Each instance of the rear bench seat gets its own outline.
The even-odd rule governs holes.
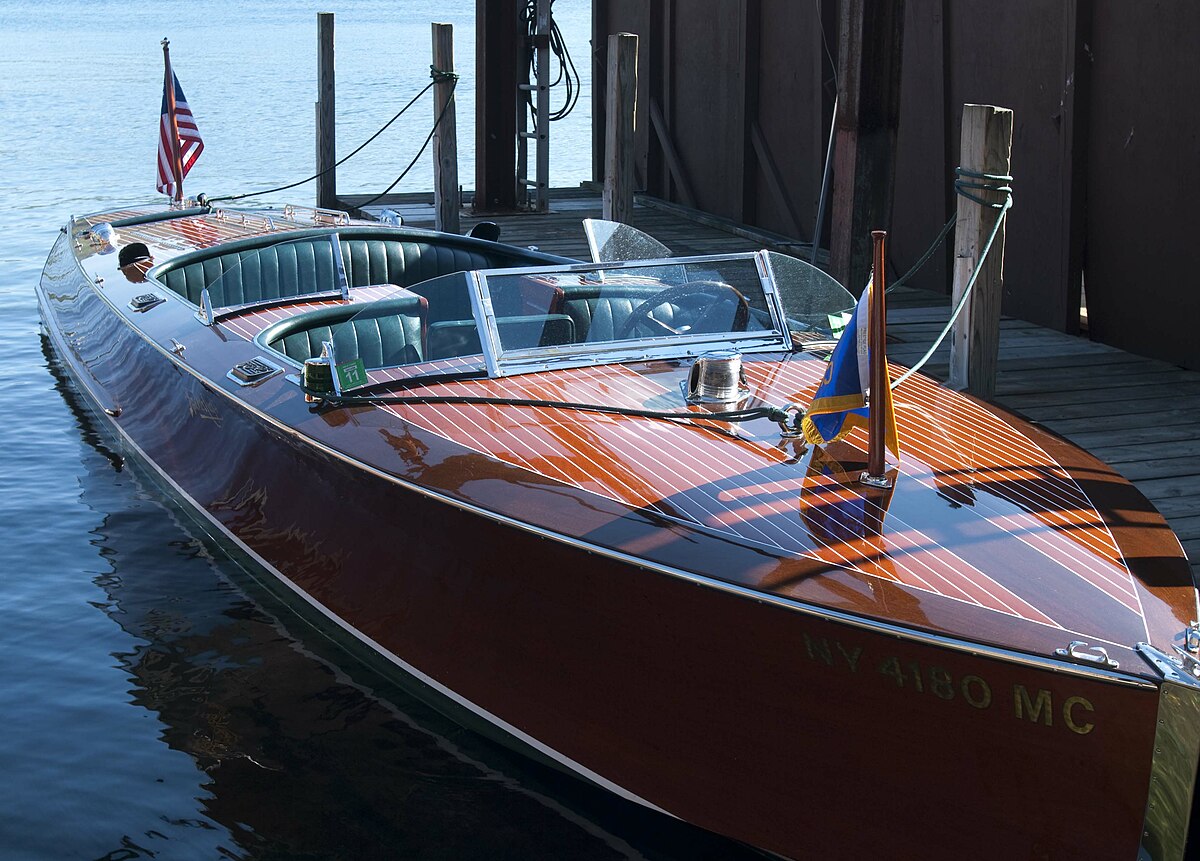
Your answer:
[[[213,308],[282,300],[338,289],[329,229],[316,229],[250,238],[179,256],[156,268],[151,274],[168,288],[198,306],[202,290],[208,287]],[[445,274],[468,270],[578,262],[559,257],[461,236],[439,235],[401,228],[344,228],[337,230],[349,287],[389,284],[405,287]],[[433,319],[461,319],[461,309],[433,309]]]

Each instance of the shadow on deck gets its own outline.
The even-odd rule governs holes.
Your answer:
[[[1200,574],[1200,394],[1200,373],[1007,317],[1002,321],[996,403],[1069,439],[1107,463],[1133,482],[1167,519],[1184,546],[1195,573]],[[682,256],[772,248],[808,259],[807,247],[785,238],[639,195],[632,223]],[[589,254],[580,222],[586,217],[602,217],[599,195],[579,189],[558,189],[551,193],[551,212],[473,216],[464,210],[461,229],[465,232],[478,221],[493,220],[502,227],[502,241],[586,260]],[[949,317],[948,296],[907,286],[889,296],[889,358],[903,365],[918,361]],[[430,195],[394,195],[367,209],[373,215],[386,208],[399,212],[408,226],[433,228],[434,213]],[[947,379],[949,351],[947,341],[923,370],[939,380]],[[347,196],[343,201],[352,207],[355,198]]]

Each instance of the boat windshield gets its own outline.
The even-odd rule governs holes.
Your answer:
[[[500,376],[551,367],[654,358],[685,358],[716,349],[759,352],[830,346],[856,304],[853,296],[831,277],[807,263],[782,253],[764,252],[653,260],[610,260],[560,269],[497,270],[474,273],[479,324],[489,373]]]
[[[485,270],[474,274],[478,316],[489,373],[500,376],[551,367],[656,358],[693,356],[721,347],[747,352],[790,348],[772,283],[754,253],[651,261],[611,262],[557,268],[543,267],[518,270]]]

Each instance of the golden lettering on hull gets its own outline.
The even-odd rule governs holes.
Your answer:
[[[1052,726],[1052,698],[1050,692],[1040,688],[1035,697],[1031,697],[1024,685],[1016,684],[1013,690],[1014,712],[1017,719],[1027,717],[1031,722],[1036,723],[1040,721],[1046,726]]]
[[[1090,722],[1080,722],[1074,710],[1077,706],[1090,714],[1095,712],[1093,705],[1085,698],[1081,696],[1072,696],[1065,701],[1062,711],[1064,722],[1071,731],[1080,734],[1086,734],[1092,731],[1094,724]]]
[[[957,675],[947,668],[909,659],[899,653],[870,656],[863,646],[804,633],[804,654],[808,662],[869,680],[872,676],[887,687],[905,690],[928,700],[948,703],[959,702],[976,711],[1007,710],[1020,723],[1052,728],[1057,724],[1078,735],[1087,735],[1095,729],[1095,705],[1084,696],[1074,695],[1059,699],[1052,690],[1019,683],[1013,683],[1011,707],[1004,705],[1003,685],[999,693],[983,674]]]

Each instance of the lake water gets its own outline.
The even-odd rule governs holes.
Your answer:
[[[459,139],[473,141],[473,3],[401,2],[330,3],[97,0],[84,3],[1,1],[0,18],[0,401],[6,421],[0,427],[0,519],[8,533],[0,548],[0,709],[0,859],[54,859],[733,858],[740,848],[533,765],[453,725],[356,667],[332,663],[312,631],[256,594],[237,560],[212,543],[116,450],[42,351],[33,289],[56,231],[69,217],[119,204],[154,200],[154,157],[162,78],[159,39],[170,36],[174,64],[207,146],[187,182],[188,191],[222,195],[280,185],[312,174],[317,10],[337,12],[338,140],[342,154],[370,135],[428,81],[430,21],[450,21],[456,28]],[[589,176],[588,2],[559,0],[555,10],[586,87],[574,115],[552,127],[552,184],[570,186]],[[428,97],[338,174],[341,192],[382,191],[411,159],[433,120]],[[396,191],[422,191],[432,187],[428,156]],[[313,202],[311,185],[263,202]],[[466,146],[459,173],[469,188],[474,169]]]

